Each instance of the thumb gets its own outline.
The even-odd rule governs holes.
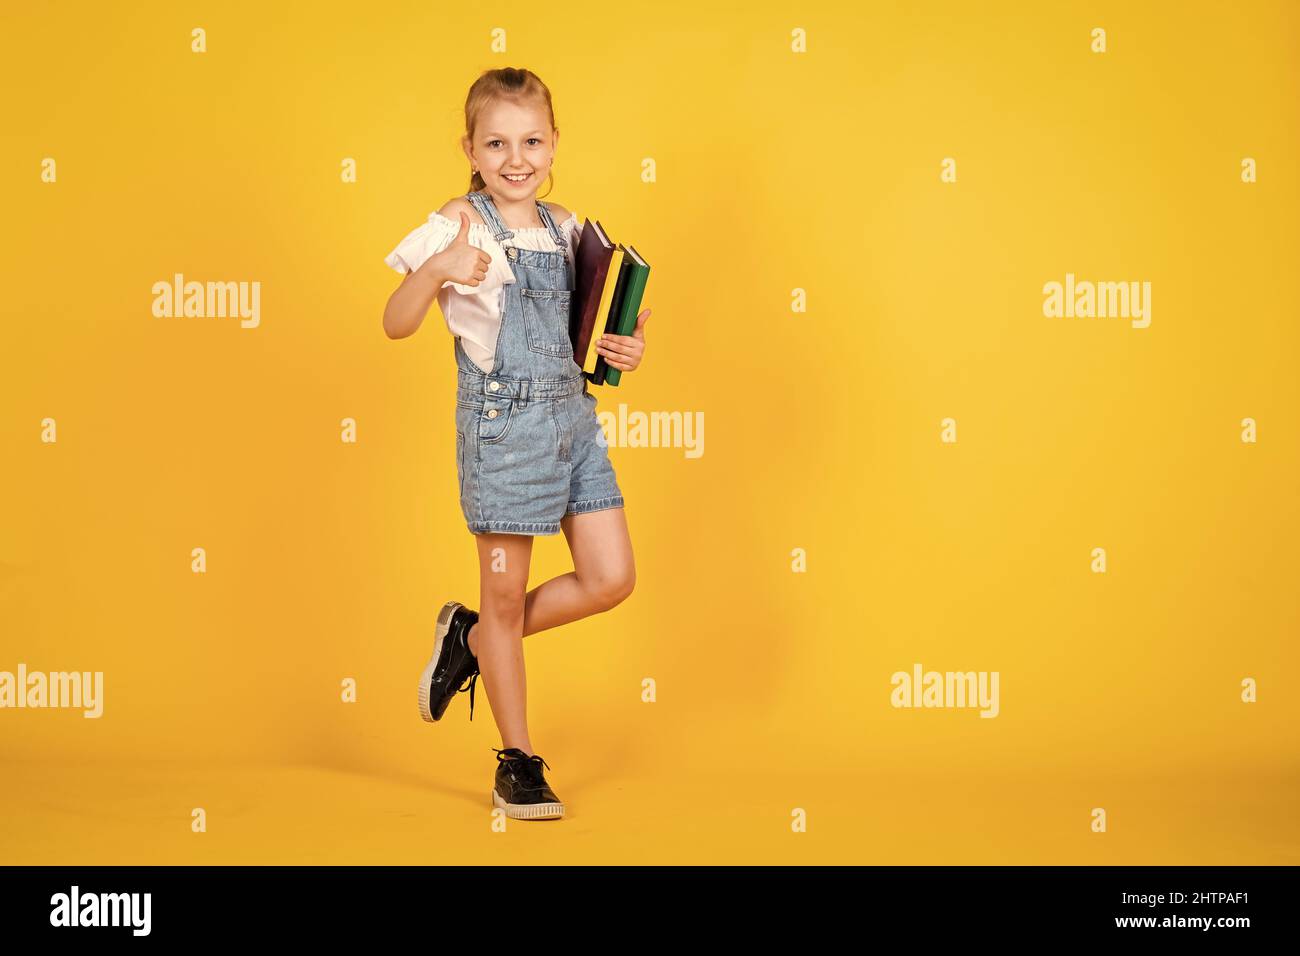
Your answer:
[[[468,244],[468,235],[470,224],[467,214],[462,210],[459,214],[460,222],[460,228],[454,240],[454,243],[464,244]]]

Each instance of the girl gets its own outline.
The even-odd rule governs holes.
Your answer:
[[[609,459],[586,376],[573,357],[568,321],[580,220],[561,206],[537,200],[539,181],[550,178],[558,137],[549,90],[531,70],[506,68],[484,72],[468,91],[462,145],[471,166],[470,193],[453,199],[405,238],[384,261],[405,276],[386,306],[383,323],[389,338],[404,338],[418,329],[435,295],[452,334],[457,368],[456,447],[461,509],[479,550],[481,613],[449,600],[439,612],[432,655],[420,678],[418,702],[425,721],[438,721],[455,695],[469,687],[472,720],[474,689],[480,668],[503,744],[498,754],[492,802],[511,818],[562,818],[565,808],[543,776],[543,758],[533,752],[527,729],[523,637],[614,607],[632,593],[635,571],[621,490]],[[564,532],[576,569],[527,591],[532,536]],[[611,366],[627,372],[639,366],[644,350],[645,309],[630,336],[605,334],[597,348]]]

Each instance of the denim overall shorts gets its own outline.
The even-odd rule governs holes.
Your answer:
[[[540,535],[559,534],[562,516],[624,506],[585,373],[574,359],[569,333],[571,287],[568,245],[545,205],[538,201],[538,212],[558,251],[538,251],[515,246],[487,191],[466,194],[504,251],[516,281],[502,285],[501,321],[491,374],[487,374],[468,357],[458,336],[453,341],[458,371],[456,415],[457,459],[461,508],[471,534],[487,532]]]

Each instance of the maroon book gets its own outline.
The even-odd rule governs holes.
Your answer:
[[[598,322],[601,326],[599,332],[604,333],[604,318],[599,313],[610,265],[615,248],[598,221],[586,219],[577,246],[575,268],[575,286],[571,297],[570,320],[570,337],[573,348],[574,361],[585,371],[589,371],[589,353]]]

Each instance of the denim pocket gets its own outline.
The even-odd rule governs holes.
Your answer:
[[[478,407],[477,420],[477,432],[479,444],[494,444],[503,440],[508,432],[513,418],[514,399],[508,396],[500,398],[488,398]]]
[[[464,493],[464,487],[465,467],[464,454],[465,436],[459,429],[457,432],[457,446],[456,450],[457,460],[458,488],[458,494],[463,503]]]
[[[561,399],[547,402],[551,413],[551,420],[555,436],[555,445],[557,452],[557,457],[560,462],[571,463],[572,407],[567,400]]]
[[[569,335],[571,291],[563,289],[531,289],[525,288],[520,290],[523,316],[528,346],[532,351],[553,357],[573,358],[573,350]]]

